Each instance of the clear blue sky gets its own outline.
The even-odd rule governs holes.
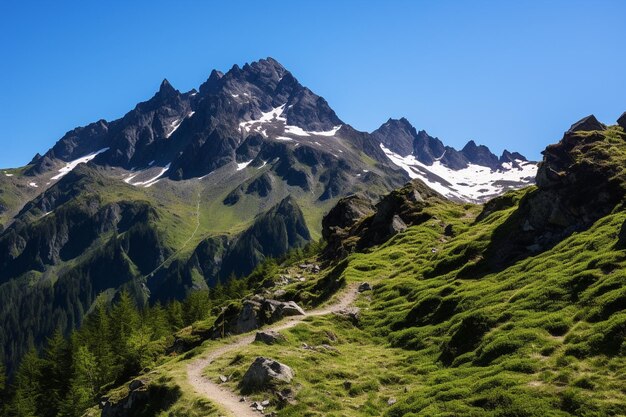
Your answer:
[[[53,1],[3,0],[0,6],[0,167],[25,165],[36,152],[44,152],[69,129],[100,119],[116,119],[155,92],[164,77],[182,92],[198,86],[214,68],[223,70],[271,55],[285,65],[302,83],[327,99],[341,119],[361,130],[372,130],[391,117],[407,117],[415,126],[441,138],[445,143],[459,147],[472,138],[498,153],[505,147],[538,159],[544,146],[560,139],[563,131],[579,118],[593,112],[602,122],[613,123],[626,108],[626,1],[269,1]]]

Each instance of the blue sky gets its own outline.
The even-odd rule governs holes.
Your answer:
[[[221,70],[269,56],[279,59],[302,83],[326,98],[342,120],[361,130],[371,131],[391,117],[407,117],[415,126],[441,138],[446,143],[459,148],[470,139],[488,145],[496,154],[507,148],[537,159],[545,145],[559,140],[570,124],[592,112],[605,123],[613,123],[626,108],[625,2],[621,1],[331,1],[108,1],[104,2],[78,1],[42,2],[6,0],[0,2],[0,167],[18,166],[27,163],[36,152],[44,152],[69,129],[103,118],[113,120],[153,95],[164,77],[183,92],[201,84],[214,67]]]

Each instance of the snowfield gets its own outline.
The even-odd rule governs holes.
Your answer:
[[[267,112],[264,112],[259,119],[253,120],[243,121],[239,123],[239,130],[245,134],[254,132],[262,134],[264,137],[268,137],[266,125],[274,125],[279,124],[283,126],[284,134],[279,136],[274,137],[274,139],[284,141],[290,141],[294,139],[286,136],[287,135],[303,137],[314,136],[323,136],[330,137],[335,136],[342,126],[341,124],[328,131],[307,131],[298,126],[288,125],[286,119],[283,115],[286,105],[286,103]]]
[[[512,163],[503,163],[501,169],[493,170],[488,167],[474,164],[470,164],[467,168],[456,170],[451,169],[436,161],[431,165],[427,165],[419,161],[412,155],[403,157],[393,152],[381,144],[381,148],[389,159],[396,165],[406,171],[410,178],[422,180],[428,186],[448,198],[470,202],[483,202],[510,189],[520,188],[533,183],[537,170],[537,163],[517,160],[519,168],[513,167]]]

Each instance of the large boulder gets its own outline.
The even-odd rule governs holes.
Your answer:
[[[290,383],[293,379],[294,373],[290,367],[275,360],[262,357],[257,357],[244,375],[241,384],[241,391],[244,393],[276,388],[280,384]]]
[[[259,342],[270,345],[284,341],[285,337],[281,334],[275,331],[261,331],[256,333],[255,338],[255,342]]]
[[[322,235],[326,241],[335,233],[352,226],[360,220],[374,213],[374,207],[368,198],[360,194],[356,194],[340,199],[337,203],[322,220]]]
[[[237,317],[233,333],[238,334],[248,332],[256,329],[261,326],[259,314],[258,314],[261,309],[261,305],[258,301],[250,300],[244,301],[242,309]]]
[[[246,333],[257,329],[265,325],[274,323],[286,317],[306,315],[305,311],[294,301],[280,301],[263,297],[259,295],[255,295],[251,299],[245,300],[240,308],[228,308],[219,316],[210,332],[210,337],[215,339],[227,335]]]

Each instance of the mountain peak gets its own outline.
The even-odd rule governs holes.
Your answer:
[[[592,114],[581,119],[577,122],[571,125],[571,126],[567,133],[572,133],[580,131],[590,131],[599,130],[601,131],[606,129],[606,127],[596,119],[596,117]]]
[[[163,94],[167,94],[176,93],[177,91],[170,83],[166,78],[164,78],[160,85],[159,92],[159,93]]]
[[[462,151],[470,150],[478,147],[474,140],[469,140],[466,145],[462,148]]]
[[[210,74],[210,75],[208,79],[209,82],[215,82],[222,78],[224,75],[224,73],[215,69],[213,69]]]
[[[413,142],[418,134],[415,129],[406,118],[403,117],[398,119],[389,118],[386,122],[373,132],[372,135],[380,141],[383,145],[399,155],[404,156],[410,155],[413,151]]]
[[[467,159],[471,163],[488,167],[492,169],[497,169],[500,165],[499,158],[491,152],[487,146],[483,145],[477,145],[474,140],[470,140],[463,148],[461,152]]]
[[[287,72],[286,68],[275,59],[271,57],[268,57],[264,59],[260,59],[249,64],[245,64],[243,68],[244,71],[248,69],[248,68],[259,69],[266,71],[273,71],[279,74],[283,75]]]
[[[209,78],[201,86],[200,84],[199,90],[200,94],[204,95],[216,91],[218,88],[219,81],[224,77],[224,73],[215,69],[213,69],[210,74]]]

